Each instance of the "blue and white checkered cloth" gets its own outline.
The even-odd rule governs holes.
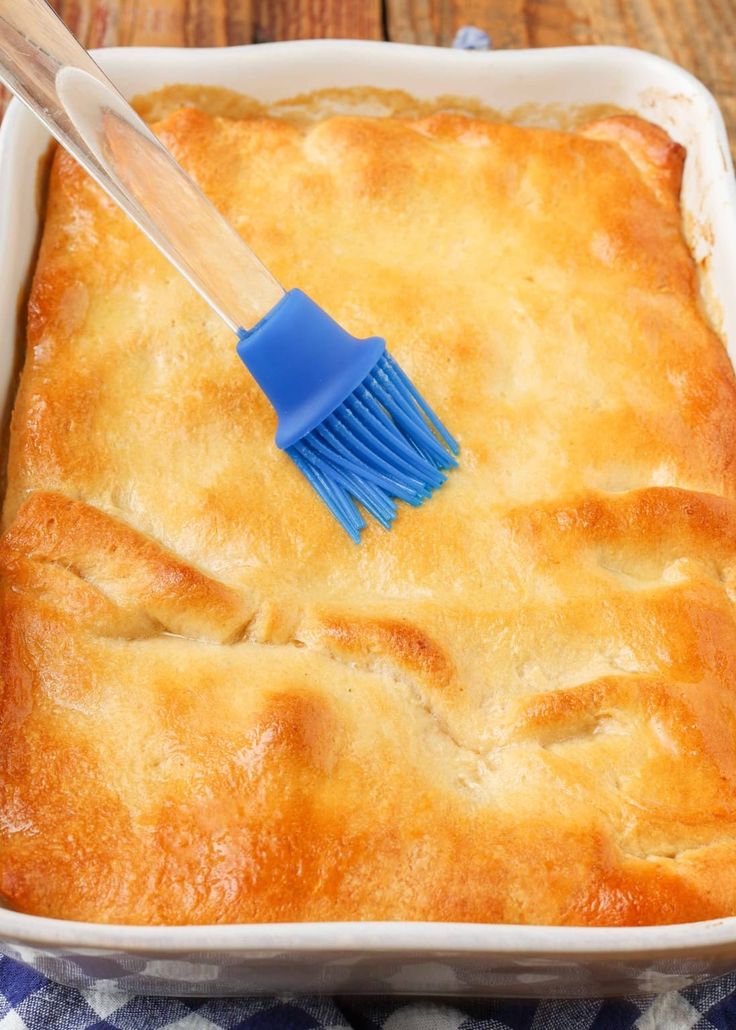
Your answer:
[[[543,1001],[454,999],[445,1001],[403,999],[294,997],[290,996],[210,1000],[147,998],[90,991],[77,991],[57,985],[25,965],[0,956],[0,1030],[635,1030],[729,1030],[736,1027],[736,973],[707,985],[647,998],[608,1000]]]

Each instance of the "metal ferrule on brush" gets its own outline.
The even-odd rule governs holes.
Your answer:
[[[278,417],[276,442],[293,460],[356,543],[365,524],[357,503],[373,515],[387,529],[396,515],[396,499],[418,506],[446,479],[443,471],[456,465],[457,444],[389,354],[382,338],[355,339],[300,290],[290,290],[252,330],[239,330],[238,354],[273,405]]]

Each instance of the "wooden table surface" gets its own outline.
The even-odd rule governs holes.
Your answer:
[[[458,26],[471,24],[488,31],[495,49],[599,43],[634,46],[660,54],[688,68],[713,91],[723,110],[733,147],[736,142],[736,0],[50,0],[72,30],[87,47],[130,45],[220,46],[299,38],[342,37],[379,39],[435,45],[450,45]]]

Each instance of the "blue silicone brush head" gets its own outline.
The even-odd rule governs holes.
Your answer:
[[[399,499],[418,507],[446,480],[446,471],[457,465],[458,444],[385,348],[383,339],[360,340],[352,337],[301,291],[292,290],[250,331],[240,330],[238,353],[273,404],[278,416],[277,445],[287,452],[356,544],[366,523],[359,505],[388,530],[396,516]]]

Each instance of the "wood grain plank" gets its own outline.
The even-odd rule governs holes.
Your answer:
[[[74,34],[88,48],[114,45],[165,46],[211,46],[236,45],[252,42],[252,13],[251,0],[52,0],[52,4]]]
[[[590,13],[585,5],[576,6],[563,0],[528,0],[525,7],[529,45],[535,47],[590,44],[594,41]],[[609,40],[612,45],[625,45],[625,32],[621,31],[619,40]],[[612,29],[618,24],[617,19],[612,16],[611,23]]]
[[[417,0],[386,0],[386,21],[388,38],[393,41],[434,45],[450,45],[458,29],[464,25],[473,25],[488,32],[492,39],[494,47],[499,49],[525,47],[529,45],[529,30],[525,0]]]
[[[279,40],[318,38],[347,38],[384,39],[382,1],[377,0],[287,0],[253,0],[254,12],[254,38],[257,43]]]
[[[135,0],[123,0],[123,2],[109,4],[114,16],[118,18],[119,33],[117,41],[119,45],[162,46],[186,46],[188,42],[186,31],[186,5],[178,0],[155,0],[155,3],[140,3]],[[98,3],[104,3],[108,7],[108,0],[97,0]],[[94,45],[91,39],[88,45]]]
[[[253,42],[254,38],[253,12],[251,0],[228,0],[226,7],[225,25],[228,45],[242,45]]]

